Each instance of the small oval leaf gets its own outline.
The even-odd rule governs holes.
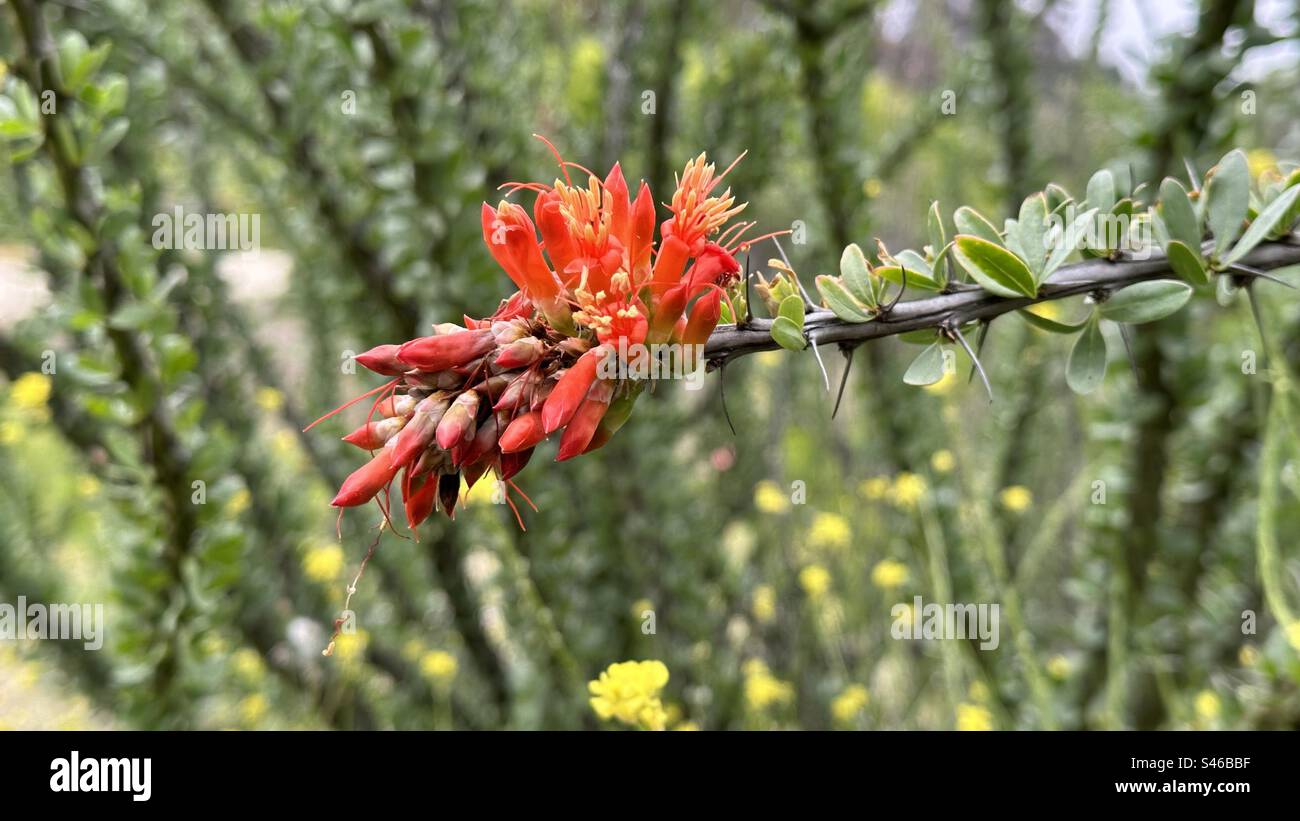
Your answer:
[[[778,316],[773,322],[770,331],[772,338],[783,348],[794,351],[803,351],[807,343],[799,326],[785,316]]]
[[[815,278],[815,284],[827,307],[839,318],[847,322],[854,323],[866,322],[872,319],[872,315],[866,306],[854,297],[845,287],[839,279],[826,275],[821,275]]]
[[[1250,180],[1248,164],[1244,153],[1238,149],[1228,153],[1219,163],[1207,186],[1206,193],[1209,226],[1214,235],[1214,252],[1216,257],[1222,254],[1238,235],[1248,212],[1250,192]]]
[[[1231,265],[1242,258],[1271,233],[1289,211],[1300,195],[1300,186],[1293,186],[1285,191],[1275,199],[1253,220],[1245,233],[1223,260],[1224,265]]]
[[[863,251],[858,244],[854,243],[847,246],[843,251],[840,262],[841,277],[845,286],[852,295],[858,300],[869,306],[874,307],[875,301],[871,280],[870,267]]]
[[[1082,394],[1090,393],[1100,385],[1104,378],[1107,360],[1107,355],[1104,335],[1100,332],[1099,321],[1094,317],[1085,327],[1076,340],[1069,357],[1066,373],[1067,384],[1075,393]]]
[[[980,237],[996,244],[1001,244],[1002,240],[997,228],[986,218],[976,210],[968,206],[961,206],[954,214],[954,221],[958,233]]]
[[[1172,240],[1166,245],[1165,250],[1170,266],[1180,277],[1194,285],[1199,286],[1209,285],[1210,280],[1209,275],[1199,254],[1191,248],[1177,240]]]
[[[1183,282],[1172,280],[1154,280],[1131,285],[1114,294],[1100,306],[1101,317],[1118,322],[1130,324],[1140,324],[1155,321],[1176,312],[1191,298],[1193,290],[1191,286]]]
[[[975,236],[959,235],[955,241],[954,255],[957,261],[982,287],[994,294],[1007,297],[1036,296],[1036,288],[1032,274],[1024,262],[1008,250],[985,239]]]
[[[933,384],[941,380],[944,375],[944,361],[941,343],[935,342],[922,351],[909,366],[904,375],[903,379],[906,384],[920,386]]]

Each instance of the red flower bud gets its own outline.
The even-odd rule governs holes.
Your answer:
[[[403,417],[409,415],[415,407],[416,400],[408,395],[394,395],[385,399],[376,406],[376,412],[385,417]]]
[[[515,418],[505,429],[499,437],[498,446],[502,453],[507,454],[531,448],[547,436],[542,424],[542,411],[530,411]]]
[[[705,343],[716,326],[721,314],[721,290],[712,289],[698,300],[692,308],[684,331],[682,335],[682,343],[688,345],[701,345]]]
[[[500,348],[494,363],[499,367],[509,369],[521,368],[531,364],[541,358],[545,351],[545,344],[543,340],[535,337],[526,337],[512,342]]]
[[[663,343],[670,338],[675,324],[685,309],[689,296],[689,283],[681,283],[672,287],[663,294],[655,308],[648,332],[647,339],[650,343]]]
[[[575,414],[565,428],[555,461],[564,461],[579,455],[585,451],[608,408],[613,394],[613,382],[601,380],[593,385]]]
[[[658,295],[679,282],[689,256],[689,248],[685,242],[675,236],[665,236],[661,241],[655,262],[651,287],[653,294]]]
[[[631,219],[632,226],[630,241],[628,245],[628,254],[632,271],[636,273],[649,267],[651,250],[653,243],[655,212],[653,197],[648,186],[643,180],[632,208]]]
[[[534,448],[502,454],[500,458],[500,478],[503,482],[510,479],[526,466],[534,452]]]
[[[429,372],[439,372],[471,361],[487,353],[495,347],[495,340],[491,329],[463,331],[442,335],[418,338],[404,343],[400,348],[397,355],[400,360],[417,369]]]
[[[547,398],[543,407],[542,416],[544,431],[548,434],[566,425],[576,412],[580,403],[586,395],[596,377],[597,366],[610,350],[602,345],[590,350],[579,358],[576,363],[565,372]]]
[[[364,424],[346,436],[342,440],[365,450],[374,450],[384,446],[386,442],[400,431],[407,421],[405,417],[393,417]]]
[[[458,500],[460,487],[460,474],[458,472],[441,475],[438,480],[438,494],[441,505],[448,518],[454,518],[454,509]]]
[[[377,346],[355,357],[355,361],[372,371],[383,375],[394,376],[399,375],[404,372],[407,368],[397,357],[400,346],[391,344]]]
[[[410,420],[395,439],[393,458],[394,464],[400,467],[411,463],[433,441],[436,430],[444,414],[451,403],[447,393],[439,392],[428,396],[417,405]]]
[[[408,525],[413,529],[426,520],[433,510],[436,502],[439,483],[438,475],[431,475],[424,479],[419,486],[404,494],[404,507]]]
[[[534,391],[537,385],[543,378],[536,370],[530,370],[512,379],[493,406],[494,410],[513,410]]]
[[[349,507],[361,505],[372,499],[385,487],[390,484],[400,468],[400,464],[393,463],[393,448],[385,448],[365,465],[353,472],[344,482],[331,504],[336,507]]]
[[[436,440],[440,448],[447,450],[458,444],[472,439],[475,432],[475,421],[480,401],[479,395],[473,389],[460,394],[441,418],[436,429]]]

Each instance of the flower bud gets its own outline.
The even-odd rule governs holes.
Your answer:
[[[365,450],[374,450],[384,446],[387,441],[399,432],[406,423],[406,417],[392,417],[364,424],[346,436],[342,440]]]
[[[449,518],[454,518],[454,509],[458,500],[460,488],[460,472],[454,472],[441,475],[438,480],[438,494],[442,509]]]
[[[416,399],[409,395],[394,395],[385,399],[376,406],[376,412],[385,417],[403,417],[409,415],[415,407]]]
[[[543,425],[546,435],[564,426],[573,417],[596,377],[597,366],[610,350],[602,344],[582,355],[574,365],[565,372],[545,401],[542,412]]]
[[[396,437],[393,456],[394,463],[398,466],[409,464],[433,441],[437,427],[451,403],[449,395],[444,392],[437,392],[422,400],[416,407],[409,422]]]
[[[545,345],[544,340],[531,336],[518,339],[500,348],[494,363],[499,367],[509,369],[526,367],[541,358],[545,351]]]
[[[542,423],[542,411],[530,411],[514,418],[500,435],[498,442],[499,449],[506,454],[532,448],[546,436]]]
[[[495,347],[495,341],[491,330],[473,330],[420,338],[403,343],[398,352],[398,358],[412,367],[429,372],[438,372],[469,362],[487,353]]]
[[[398,358],[399,345],[388,344],[377,346],[355,357],[355,361],[372,371],[383,375],[394,376],[399,375],[407,368]]]
[[[439,483],[438,475],[431,475],[426,478],[416,487],[404,494],[404,508],[409,527],[413,529],[426,520],[433,510],[436,502]]]
[[[378,452],[368,463],[355,471],[345,480],[331,503],[333,507],[351,507],[364,504],[376,496],[382,489],[390,484],[400,469],[400,464],[393,462],[394,448],[386,447]]]
[[[479,395],[472,389],[460,394],[441,418],[436,429],[436,441],[441,449],[448,450],[460,443],[473,438],[475,431],[475,421],[480,401]]]
[[[579,455],[585,451],[600,422],[610,405],[613,393],[613,382],[602,380],[593,384],[586,397],[565,428],[555,461],[564,461]]]

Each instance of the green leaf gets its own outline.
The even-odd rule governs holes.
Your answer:
[[[866,322],[874,318],[867,307],[850,293],[839,279],[826,275],[820,275],[815,278],[815,285],[827,306],[837,317],[847,322],[856,323]]]
[[[870,267],[863,251],[857,244],[853,243],[846,247],[842,254],[840,264],[841,277],[846,288],[857,300],[869,306],[874,307],[876,303],[875,296],[872,286]]]
[[[1220,257],[1238,235],[1248,212],[1250,191],[1250,181],[1248,165],[1244,153],[1235,149],[1221,160],[1208,184],[1206,191],[1209,227],[1214,236],[1214,256]]]
[[[1199,220],[1186,191],[1178,181],[1172,178],[1165,178],[1160,187],[1160,198],[1159,213],[1169,233],[1170,239],[1179,241],[1189,248],[1199,248],[1202,236]]]
[[[1016,312],[1020,317],[1032,326],[1048,332],[1066,335],[1076,333],[1083,328],[1087,320],[1074,324],[1064,323],[1039,315],[1028,309],[1023,309]]]
[[[1086,190],[1086,197],[1088,205],[1097,208],[1101,213],[1110,212],[1116,204],[1117,199],[1115,178],[1111,171],[1103,169],[1095,173],[1089,180]]]
[[[1193,289],[1187,283],[1173,280],[1152,280],[1131,285],[1117,292],[1100,306],[1101,317],[1118,322],[1130,324],[1140,324],[1157,320],[1169,315],[1180,309],[1192,297]]]
[[[922,351],[909,366],[904,375],[903,379],[906,384],[920,386],[933,384],[941,380],[944,376],[944,360],[942,346],[939,342],[935,342]]]
[[[1045,197],[1041,192],[1030,196],[1024,200],[1020,209],[1015,231],[1020,249],[1023,253],[1036,282],[1040,282],[1048,256],[1048,248],[1046,239],[1050,226],[1048,222],[1048,205]]]
[[[1223,265],[1230,265],[1241,259],[1273,231],[1276,225],[1280,223],[1300,195],[1300,186],[1293,186],[1276,198],[1253,220],[1245,233],[1223,260]]]
[[[916,288],[924,290],[935,291],[941,290],[942,286],[924,271],[914,268],[909,265],[907,269],[906,283],[907,287]],[[902,267],[894,265],[875,268],[875,274],[887,281],[901,287],[903,283]]]
[[[933,201],[927,216],[927,234],[931,249],[935,257],[932,263],[934,278],[942,287],[950,278],[947,259],[942,256],[942,251],[947,243],[946,236],[938,201]]]
[[[784,317],[788,319],[800,329],[802,329],[804,323],[805,307],[804,303],[800,295],[795,294],[786,297],[780,302],[778,313],[778,317]]]
[[[986,290],[999,296],[1012,297],[1024,296],[1031,297],[1036,296],[1036,288],[1032,274],[1023,261],[1008,250],[985,239],[975,236],[959,235],[955,241],[954,255],[958,263]]]
[[[1066,373],[1067,385],[1077,394],[1087,394],[1096,389],[1102,382],[1105,374],[1107,359],[1105,339],[1100,329],[1099,322],[1094,315],[1077,338],[1069,356]]]
[[[1180,277],[1194,285],[1200,286],[1209,285],[1210,278],[1199,253],[1178,240],[1170,240],[1164,248],[1171,267]]]
[[[1036,285],[1044,282],[1062,265],[1076,247],[1080,235],[1092,221],[1097,213],[1096,209],[1090,209],[1076,216],[1074,222],[1068,227],[1063,226],[1052,229],[1052,252],[1044,266],[1041,274],[1036,280]]]
[[[958,233],[970,235],[982,238],[994,244],[1001,244],[1002,239],[996,227],[976,210],[967,206],[961,206],[954,214],[954,220]]]
[[[772,338],[783,348],[794,351],[802,351],[807,345],[800,326],[796,324],[786,316],[778,316],[773,322],[770,331]]]

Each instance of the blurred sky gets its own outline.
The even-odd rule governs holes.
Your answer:
[[[1099,59],[1104,64],[1115,67],[1126,80],[1140,87],[1144,86],[1150,64],[1161,55],[1161,40],[1173,34],[1184,35],[1195,29],[1198,3],[1194,0],[1109,0],[1109,8]],[[1103,0],[1058,0],[1045,19],[1074,54],[1081,55],[1089,48]],[[1300,62],[1300,48],[1294,41],[1277,45],[1252,49],[1237,72],[1238,80],[1256,79],[1272,71],[1296,67]],[[1294,0],[1256,0],[1256,20],[1277,34],[1296,34]],[[894,38],[905,32],[912,15],[934,0],[892,0],[884,15],[885,35]],[[1041,10],[1045,0],[1019,0],[1019,5],[1031,13]]]

